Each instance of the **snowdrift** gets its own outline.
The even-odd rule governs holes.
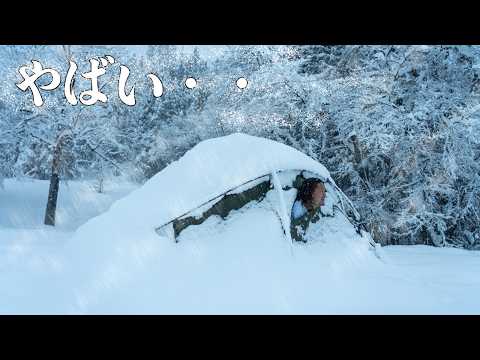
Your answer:
[[[362,268],[372,269],[380,265],[366,237],[360,237],[344,217],[327,218],[317,230],[318,240],[307,244],[293,244],[287,241],[280,225],[278,216],[272,209],[280,206],[278,197],[272,192],[262,204],[252,203],[233,213],[225,220],[213,217],[200,225],[187,228],[182,235],[182,242],[177,244],[155,233],[156,227],[200,205],[216,195],[256,177],[278,170],[295,169],[307,170],[333,182],[324,166],[291,147],[269,140],[242,134],[233,135],[207,140],[197,145],[176,162],[172,163],[142,186],[114,204],[109,211],[91,220],[81,227],[66,245],[66,260],[64,266],[72,287],[65,290],[65,306],[72,313],[265,313],[333,312],[339,304],[339,291],[348,298],[352,288],[346,279],[357,276]]]

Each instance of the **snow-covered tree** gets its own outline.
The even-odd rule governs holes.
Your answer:
[[[146,180],[202,140],[239,131],[280,141],[292,146],[325,164],[341,188],[354,202],[376,240],[383,244],[426,244],[475,248],[480,247],[479,178],[480,145],[477,136],[480,130],[479,75],[480,46],[428,46],[384,45],[310,46],[229,46],[216,57],[206,60],[198,49],[186,52],[177,46],[149,46],[144,55],[131,55],[120,47],[9,46],[0,48],[0,72],[7,81],[2,93],[0,108],[0,173],[2,177],[25,176],[47,179],[56,171],[63,180],[84,177],[97,179],[99,185],[106,174],[116,172],[132,176],[139,181]],[[69,59],[74,58],[79,66],[78,72],[88,71],[88,58],[111,55],[119,61],[99,79],[109,98],[108,103],[88,107],[68,104],[60,88],[45,95],[45,105],[39,108],[33,106],[31,96],[22,92],[14,85],[18,80],[18,67],[36,59],[66,75]],[[127,106],[118,100],[117,90],[120,63],[130,68],[127,90],[135,86],[136,106]],[[153,96],[149,73],[156,74],[162,81],[164,92],[160,99]],[[76,94],[88,87],[89,83],[78,75],[75,81]],[[197,79],[197,87],[188,90],[184,83],[188,76]],[[242,76],[249,81],[245,89],[238,88],[235,83]],[[57,170],[52,171],[55,155],[59,158]]]

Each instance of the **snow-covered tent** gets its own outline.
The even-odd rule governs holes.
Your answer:
[[[298,301],[308,301],[310,289],[299,287],[298,275],[306,281],[311,276],[333,282],[326,274],[375,260],[370,235],[355,228],[359,216],[338,188],[323,165],[291,147],[267,139],[240,134],[231,135],[203,141],[153,177],[141,187],[115,203],[108,211],[84,224],[65,246],[74,300],[69,300],[72,312],[124,312],[131,308],[133,312],[189,313],[258,311],[268,312],[275,311],[278,299],[271,287],[281,283],[285,291],[305,295]],[[301,172],[304,177],[318,177],[330,187],[330,201],[324,206],[336,204],[341,211],[312,228],[312,238],[317,239],[307,246],[292,243],[288,230],[291,206],[296,192],[293,184]],[[225,195],[242,193],[266,180],[271,184],[262,202],[251,202],[229,214],[225,220],[212,215],[200,225],[184,229],[179,243],[172,241],[172,224],[175,219],[200,216]]]
[[[167,192],[161,196],[167,199],[167,204],[181,204],[180,207],[168,205],[157,219],[161,225],[155,228],[159,235],[172,237],[177,241],[180,233],[188,226],[201,224],[214,214],[226,218],[231,211],[239,209],[253,200],[263,200],[269,190],[277,190],[277,205],[272,207],[282,222],[283,230],[289,241],[290,213],[296,190],[288,191],[299,187],[303,178],[314,177],[320,179],[328,189],[327,203],[322,209],[324,214],[333,216],[335,209],[347,217],[362,235],[358,214],[352,205],[336,185],[325,167],[304,154],[286,145],[266,139],[238,133],[229,136],[208,140],[198,145],[188,152],[180,159],[156,176],[171,185],[161,187]]]

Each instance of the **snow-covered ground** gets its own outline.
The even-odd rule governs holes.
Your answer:
[[[51,291],[56,287],[62,289],[67,281],[56,284],[53,275],[61,272],[62,262],[62,250],[77,228],[93,217],[105,212],[113,202],[131,192],[136,186],[129,183],[105,182],[105,193],[98,193],[95,189],[95,184],[87,182],[61,182],[57,207],[56,228],[43,225],[49,182],[25,178],[21,180],[6,179],[0,189],[0,313],[9,313],[42,311],[43,304],[38,302],[44,297],[48,303],[55,303],[56,294]]]
[[[210,198],[215,192],[227,190],[231,184],[240,184],[260,173],[297,166],[316,172],[326,179],[330,176],[325,168],[302,154],[280,144],[243,136],[236,136],[203,142],[136,190],[132,184],[107,183],[103,194],[97,193],[90,183],[83,182],[61,183],[58,208],[58,227],[42,226],[48,181],[6,181],[4,189],[0,189],[0,313],[53,313],[82,314],[86,313],[245,314],[480,314],[480,253],[466,250],[413,246],[387,247],[374,251],[365,238],[360,238],[343,216],[324,218],[313,227],[315,239],[306,244],[289,242],[282,230],[279,206],[292,200],[289,195],[293,190],[284,191],[285,199],[272,189],[261,203],[253,202],[231,213],[225,221],[213,216],[202,224],[185,229],[177,243],[155,231],[155,227]],[[229,147],[244,149],[240,152],[226,151]]]
[[[127,268],[109,274],[103,273],[103,284],[78,291],[74,278],[68,276],[64,246],[71,240],[76,228],[90,218],[106,210],[113,201],[129,193],[133,187],[127,184],[106,187],[105,194],[98,194],[90,184],[77,182],[61,187],[59,201],[59,227],[52,229],[41,225],[48,186],[46,181],[7,181],[0,195],[0,313],[238,313],[403,314],[432,313],[437,314],[480,313],[480,252],[420,246],[391,246],[383,248],[383,261],[378,261],[360,246],[356,248],[323,243],[295,246],[292,254],[286,246],[278,226],[272,226],[279,220],[262,207],[250,207],[230,217],[227,222],[211,219],[201,227],[186,229],[179,244],[164,243],[161,250],[145,238],[144,247],[131,254],[144,269],[132,269],[131,277]],[[121,259],[112,248],[112,263]],[[161,242],[161,238],[154,236],[151,241]],[[151,263],[162,263],[159,269]],[[158,270],[167,271],[159,275]]]

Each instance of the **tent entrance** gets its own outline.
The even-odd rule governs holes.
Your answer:
[[[169,238],[173,238],[177,243],[181,233],[190,226],[195,225],[200,225],[212,216],[216,215],[224,219],[234,210],[239,210],[252,201],[261,202],[270,190],[274,189],[276,183],[277,187],[281,186],[283,191],[287,191],[293,188],[298,190],[306,178],[315,177],[323,181],[328,188],[327,195],[330,199],[329,209],[326,209],[329,216],[334,216],[333,209],[335,207],[349,219],[354,227],[357,227],[358,219],[352,205],[347,203],[345,195],[332,183],[327,179],[323,179],[315,174],[310,173],[302,170],[285,170],[276,172],[276,179],[272,179],[272,174],[265,175],[252,179],[221,194],[216,196],[197,207],[159,227],[155,229],[159,235],[165,236],[165,232]],[[286,219],[282,219],[282,225],[285,233],[288,231],[290,235],[296,235],[292,229],[292,225],[296,225],[296,222],[286,224]],[[291,213],[293,203],[283,204],[288,217],[291,217]],[[294,236],[294,240],[298,240],[298,236]],[[320,216],[325,216],[324,211]],[[319,220],[315,217],[315,221]]]

